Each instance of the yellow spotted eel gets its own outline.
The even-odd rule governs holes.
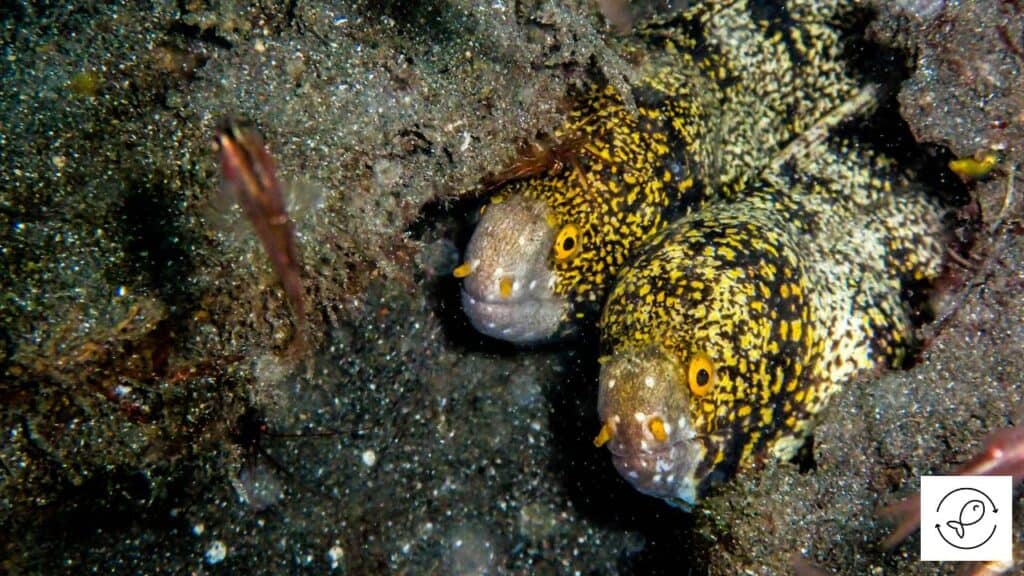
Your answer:
[[[556,337],[592,310],[601,312],[600,431],[594,443],[609,448],[616,468],[637,490],[689,508],[713,485],[769,456],[788,458],[800,447],[814,415],[841,385],[865,371],[899,363],[913,340],[907,294],[927,287],[940,271],[943,251],[943,209],[899,175],[891,163],[853,142],[808,137],[864,94],[840,63],[841,47],[832,21],[842,18],[845,2],[798,0],[775,3],[720,0],[699,3],[670,28],[650,27],[641,34],[666,53],[646,57],[632,92],[637,111],[631,112],[613,88],[598,88],[585,97],[555,137],[577,147],[570,157],[560,153],[550,169],[511,183],[487,206],[455,275],[463,279],[463,307],[476,328],[493,337],[523,343]]]
[[[841,45],[832,21],[841,18],[848,3],[837,0],[791,0],[770,8],[770,2],[703,1],[670,23],[647,27],[640,34],[658,55],[637,50],[643,66],[631,94],[637,109],[630,110],[613,87],[597,87],[584,97],[555,136],[564,146],[574,146],[571,161],[558,163],[545,173],[510,183],[487,208],[454,275],[463,279],[462,304],[478,331],[510,342],[527,343],[555,337],[570,329],[578,318],[597,313],[618,273],[644,241],[677,217],[697,209],[712,197],[731,197],[768,165],[770,159],[803,132],[848,99],[857,87],[840,62]]]
[[[599,412],[603,425],[594,443],[609,447],[617,470],[637,489],[685,508],[693,505],[708,486],[727,478],[767,454],[780,458],[792,457],[807,434],[810,419],[845,381],[877,367],[899,363],[912,339],[912,325],[904,293],[923,288],[939,273],[943,252],[942,210],[916,187],[900,182],[886,161],[852,146],[835,146],[804,171],[783,181],[753,183],[742,201],[714,203],[675,222],[651,240],[625,270],[609,296],[600,321],[604,357],[600,375]]]

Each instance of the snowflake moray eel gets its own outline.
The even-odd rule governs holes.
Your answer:
[[[899,181],[886,161],[839,144],[817,161],[813,175],[799,174],[781,186],[757,182],[741,202],[719,202],[678,220],[650,241],[623,273],[609,296],[600,322],[603,349],[598,408],[603,424],[594,444],[609,446],[616,468],[636,489],[688,508],[709,486],[728,477],[766,453],[785,460],[794,456],[808,431],[810,420],[842,383],[879,366],[900,364],[911,342],[913,326],[903,294],[923,288],[940,273],[943,253],[943,211],[916,187]]]
[[[854,142],[835,137],[810,141],[791,162],[777,158],[855,96],[859,85],[843,67],[836,22],[845,18],[846,3],[791,0],[787,2],[703,2],[683,14],[671,28],[651,27],[640,33],[665,53],[645,58],[632,92],[638,110],[630,112],[612,87],[597,88],[584,98],[555,137],[578,146],[571,162],[508,184],[485,210],[455,275],[463,279],[462,304],[473,325],[484,334],[522,344],[556,338],[598,311],[602,352],[598,409],[602,424],[594,444],[609,447],[616,468],[636,489],[685,508],[693,505],[708,488],[765,457],[791,458],[802,443],[813,417],[841,384],[877,367],[898,364],[912,343],[913,331],[906,294],[926,288],[940,271],[944,250],[943,209],[887,160]]]
[[[740,2],[704,2],[669,25],[643,30],[657,54],[643,53],[639,79],[631,91],[637,110],[630,112],[612,86],[598,87],[584,97],[555,137],[562,142],[579,142],[573,161],[559,172],[513,182],[487,208],[467,248],[464,262],[455,272],[463,281],[463,306],[476,329],[491,336],[518,343],[541,341],[572,329],[579,318],[595,316],[619,271],[645,239],[676,217],[698,208],[714,195],[727,197],[746,179],[756,175],[787,143],[851,96],[858,88],[838,62],[842,47],[829,21],[841,17],[839,4],[804,0],[786,3],[786,10],[761,13]]]

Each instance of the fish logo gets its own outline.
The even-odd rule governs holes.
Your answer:
[[[936,523],[935,528],[942,539],[951,546],[963,550],[971,550],[985,545],[995,535],[997,527],[995,520],[998,510],[992,499],[984,492],[975,488],[963,487],[948,492],[940,501],[936,509],[937,514],[942,518],[950,518],[943,523]]]
[[[921,477],[919,516],[921,529],[920,558],[925,561],[941,561],[1010,562],[1013,557],[1013,492],[1014,478],[1006,475],[964,475],[932,476],[926,475]]]

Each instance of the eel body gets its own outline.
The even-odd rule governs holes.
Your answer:
[[[462,299],[465,312],[479,332],[521,344],[558,337],[587,316],[595,317],[620,270],[647,240],[674,219],[699,209],[710,199],[735,196],[788,144],[848,99],[858,88],[841,63],[841,43],[832,21],[840,18],[846,2],[791,0],[766,10],[764,2],[702,2],[670,23],[646,28],[642,34],[651,50],[638,55],[643,61],[631,95],[637,109],[630,110],[612,86],[597,86],[584,96],[555,136],[561,147],[558,161],[542,172],[509,183],[485,210],[455,275],[463,279]]]
[[[900,363],[913,344],[912,301],[939,275],[944,251],[943,208],[884,159],[861,145],[828,134],[838,120],[863,110],[874,96],[845,70],[836,24],[850,3],[838,1],[745,2],[702,1],[669,25],[648,27],[641,34],[660,55],[646,54],[631,95],[637,109],[631,112],[613,88],[597,87],[585,96],[555,137],[562,147],[548,155],[552,164],[511,181],[485,210],[455,276],[462,278],[462,305],[475,327],[487,335],[522,344],[558,337],[589,315],[599,318],[602,353],[598,407],[602,425],[594,444],[609,447],[616,468],[636,489],[683,507],[693,506],[709,487],[769,456],[791,458],[806,437],[814,417],[841,386],[865,372]]]
[[[707,488],[766,457],[790,458],[803,442],[813,417],[842,384],[875,368],[899,364],[913,341],[909,294],[921,292],[940,272],[944,252],[943,209],[917,187],[904,182],[884,159],[846,145],[821,156],[809,173],[755,183],[743,200],[718,202],[683,218],[659,233],[624,271],[608,299],[600,322],[604,356],[600,376],[599,412],[603,425],[595,443],[609,446],[617,470],[637,489],[683,507],[692,506]]]

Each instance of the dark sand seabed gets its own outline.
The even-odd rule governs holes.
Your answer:
[[[1024,81],[1024,9],[1018,2],[879,2],[870,40],[904,50],[913,69],[898,91],[899,110],[923,149],[963,157],[996,148],[1003,160],[986,179],[970,183],[973,245],[943,287],[938,320],[921,329],[926,343],[915,366],[850,385],[830,404],[815,435],[812,468],[775,462],[722,488],[691,516],[632,491],[590,441],[597,429],[594,345],[521,351],[476,337],[458,312],[457,284],[450,276],[480,201],[468,196],[482,177],[514,162],[519,144],[559,125],[569,88],[601,76],[621,84],[630,67],[616,56],[616,40],[592,4],[547,2],[232,2],[5,4],[0,92],[0,480],[0,573],[500,574],[504,573],[787,574],[796,553],[831,574],[953,574],[957,566],[918,563],[916,536],[891,553],[879,547],[890,528],[876,518],[877,509],[915,491],[921,474],[949,472],[979,450],[988,431],[1024,423]],[[292,334],[291,313],[267,259],[236,210],[222,205],[212,138],[215,123],[227,112],[256,120],[292,188],[314,344],[298,363],[284,359]],[[1024,512],[1017,500],[1015,534],[1017,564],[1024,563]]]

